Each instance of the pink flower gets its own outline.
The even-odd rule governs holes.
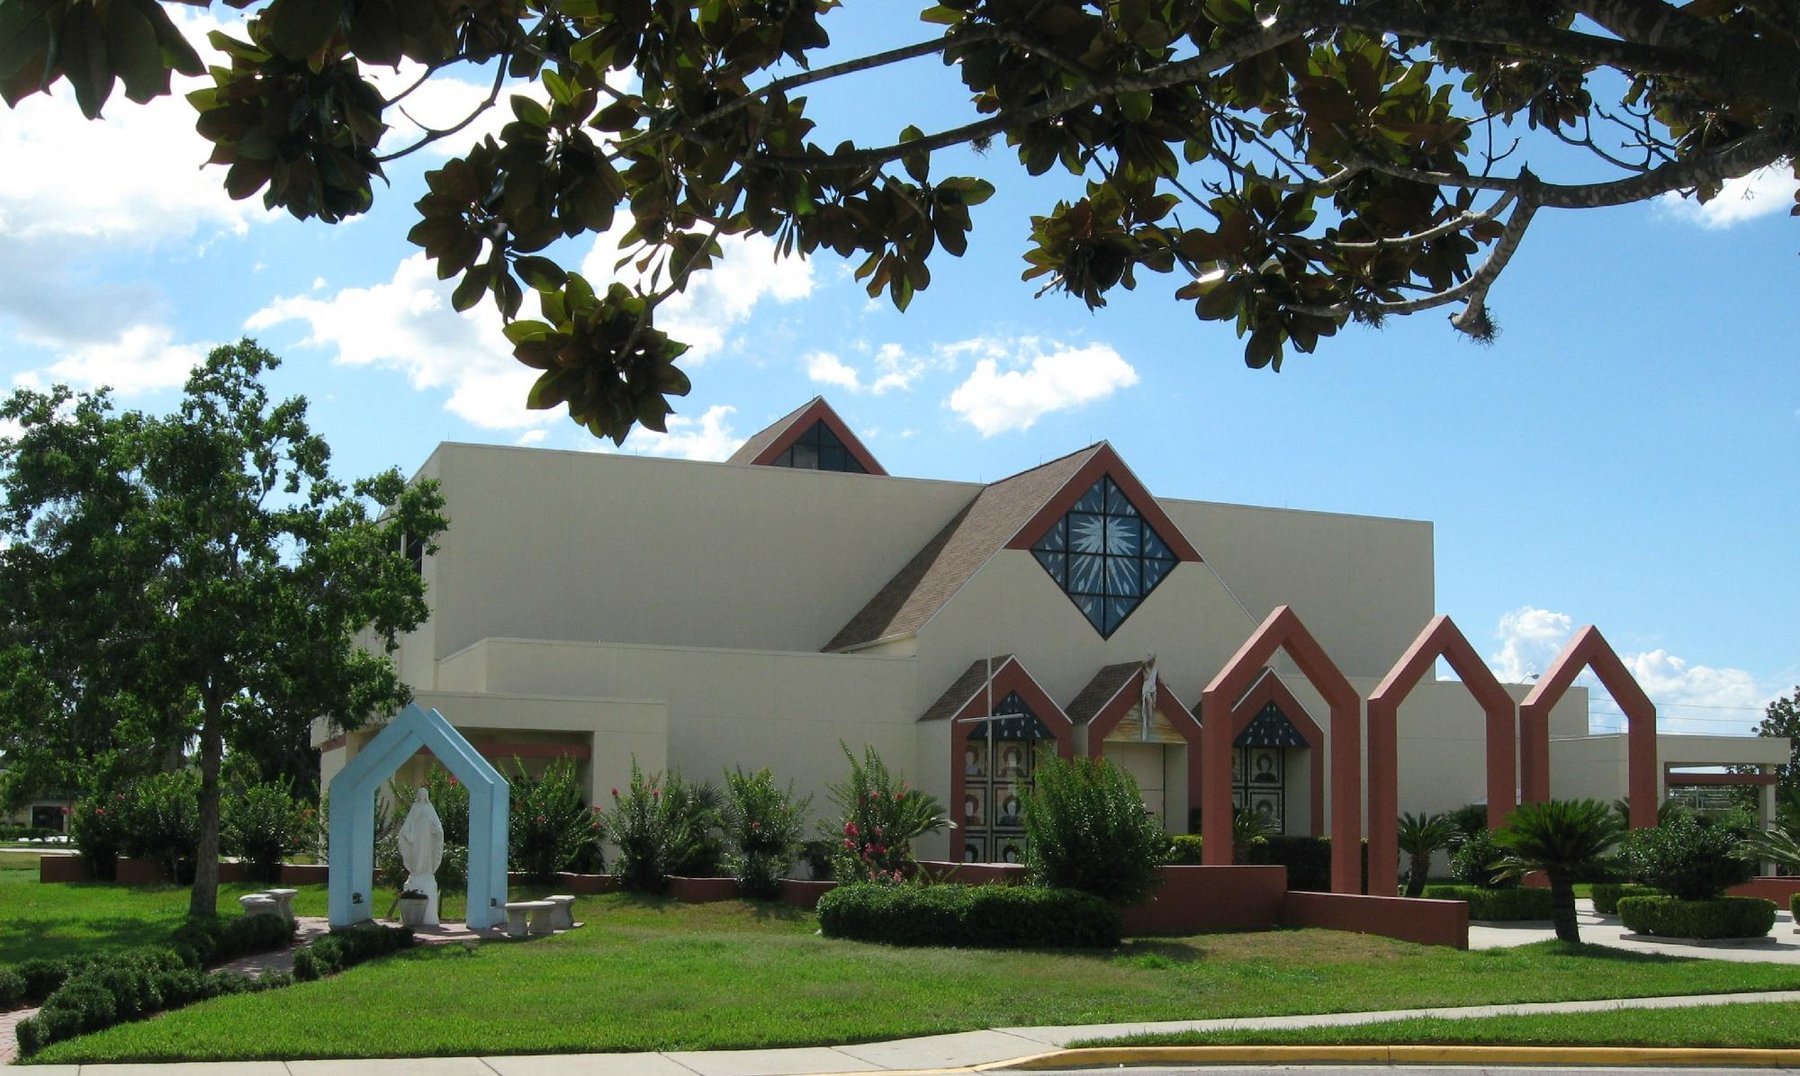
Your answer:
[[[847,850],[854,851],[855,847],[855,844],[853,840],[846,838],[843,842],[843,847]]]
[[[611,789],[611,794],[613,798],[617,799],[620,794],[618,789],[615,787]]]
[[[846,821],[844,828],[844,834],[849,837],[854,837],[858,835],[858,829],[853,821]]]
[[[754,832],[760,832],[762,827],[760,821],[752,821],[749,828]]]
[[[448,784],[453,787],[459,784],[457,779],[453,774],[448,779]]]

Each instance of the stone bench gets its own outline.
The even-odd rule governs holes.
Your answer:
[[[280,911],[278,902],[272,897],[265,893],[255,893],[238,897],[239,902],[246,917],[258,915],[278,915]]]
[[[516,939],[531,934],[549,934],[554,932],[554,924],[551,918],[555,905],[546,899],[535,901],[509,902],[505,905],[507,917],[507,934]]]
[[[561,930],[573,929],[575,925],[573,918],[572,906],[575,898],[573,895],[552,895],[545,898],[554,905],[552,912],[552,918],[555,928]]]
[[[294,918],[292,903],[294,898],[297,893],[297,889],[289,888],[273,888],[266,890],[263,894],[273,899],[277,905],[278,913],[285,918]]]

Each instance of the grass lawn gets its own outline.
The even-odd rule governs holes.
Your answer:
[[[1172,1045],[1343,1045],[1376,1044],[1783,1048],[1800,1048],[1800,1003],[1749,1003],[1667,1009],[1629,1009],[1588,1013],[1523,1015],[1464,1019],[1421,1018],[1343,1027],[1155,1034],[1080,1041],[1075,1046]]]
[[[74,1062],[434,1055],[767,1047],[863,1041],[1010,1025],[1083,1023],[1800,988],[1800,967],[1680,959],[1553,943],[1468,953],[1341,933],[1308,930],[1133,941],[1107,954],[899,949],[819,938],[813,916],[787,907],[737,903],[685,905],[613,895],[578,900],[577,917],[589,925],[556,938],[409,952],[321,981],[267,994],[226,998],[53,1046],[38,1060]]]

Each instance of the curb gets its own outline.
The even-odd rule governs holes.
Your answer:
[[[1061,1050],[947,1071],[991,1072],[1156,1064],[1293,1064],[1326,1063],[1499,1065],[1666,1066],[1717,1067],[1800,1067],[1800,1049],[1409,1045],[1344,1045],[1292,1046],[1264,1045],[1260,1046],[1194,1046],[1091,1048]]]

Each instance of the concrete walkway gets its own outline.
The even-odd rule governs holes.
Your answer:
[[[1769,1002],[1800,1004],[1800,991],[1458,1007],[1162,1022],[1004,1028],[854,1045],[745,1051],[674,1051],[655,1053],[113,1065],[33,1066],[30,1071],[45,1076],[236,1076],[625,1076],[818,1076],[857,1073],[954,1073],[1029,1067],[1117,1066],[1120,1053],[1055,1056],[1072,1042],[1145,1033],[1349,1025],[1419,1017],[1465,1018],[1550,1012],[1579,1012]],[[1582,940],[1636,950],[1718,959],[1800,963],[1800,941],[1790,914],[1783,910],[1770,937],[1747,942],[1654,941],[1625,933],[1615,917],[1600,917],[1586,900],[1580,904]],[[1548,923],[1472,925],[1471,948],[1495,948],[1544,940],[1552,936]],[[253,972],[292,964],[291,951],[234,962],[233,969]],[[1773,1051],[1755,1061],[1762,1066],[1800,1067],[1800,1051]],[[9,1021],[26,1013],[0,1014],[0,1051],[12,1045]],[[1277,1063],[1266,1051],[1288,1049],[1259,1047],[1264,1063]],[[461,938],[421,938],[421,942],[444,944]],[[1303,1052],[1285,1056],[1287,1063],[1303,1063]],[[1488,1052],[1479,1062],[1493,1065],[1492,1047]],[[1597,1051],[1586,1051],[1590,1062],[1600,1059]]]

